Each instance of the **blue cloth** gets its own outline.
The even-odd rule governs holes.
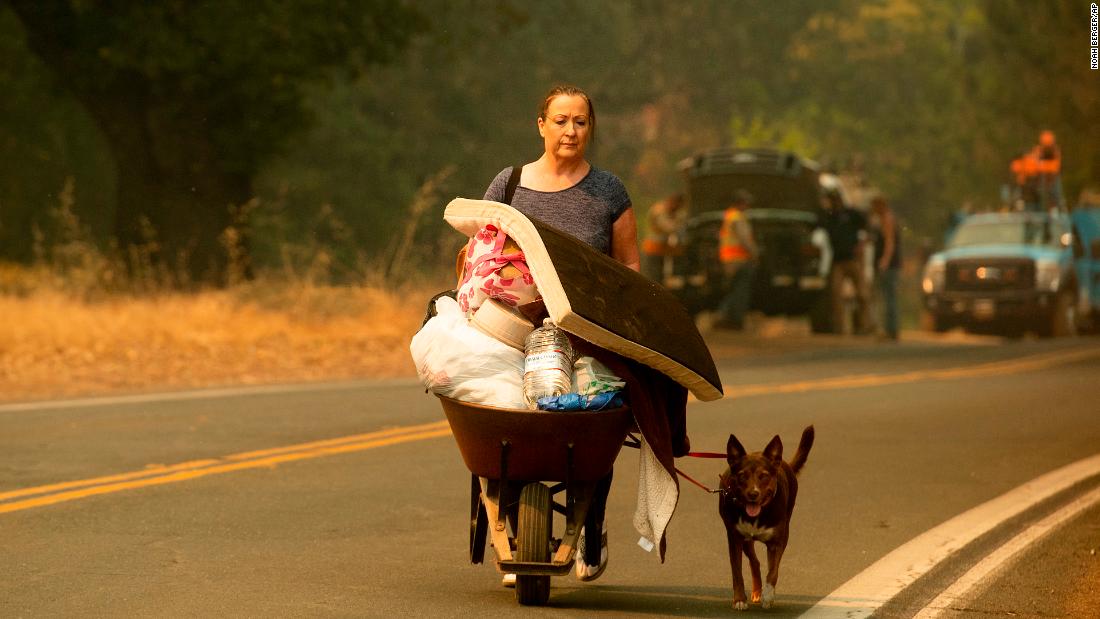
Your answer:
[[[537,403],[539,410],[557,411],[601,410],[622,407],[624,403],[621,392],[616,391],[590,395],[583,395],[575,393],[564,394],[560,396],[549,396],[537,399]]]

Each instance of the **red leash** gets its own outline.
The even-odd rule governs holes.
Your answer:
[[[721,489],[711,489],[685,473],[678,468],[675,468],[676,472],[685,479],[709,493],[718,493],[722,492]],[[709,452],[690,452],[686,454],[687,457],[704,458],[719,458],[723,459],[727,458],[727,455],[723,453]]]
[[[685,479],[709,493],[721,493],[722,489],[712,489],[706,486],[685,473],[677,467],[674,468],[676,472]],[[699,458],[727,458],[727,454],[714,452],[689,452],[684,456]],[[640,449],[641,442],[639,438],[632,435],[629,436],[634,442],[626,441],[623,445],[634,448]]]
[[[677,467],[674,467],[677,473],[688,481],[694,484],[709,493],[720,493],[722,489],[711,489],[704,485],[685,473]]]

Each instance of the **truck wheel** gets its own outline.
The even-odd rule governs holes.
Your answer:
[[[1047,337],[1072,337],[1077,335],[1078,329],[1077,320],[1076,301],[1073,294],[1070,290],[1062,290],[1057,294],[1048,325],[1040,331],[1040,335]]]
[[[930,320],[929,322],[931,330],[937,333],[944,333],[948,331],[953,327],[949,320],[941,316],[934,314],[930,314]]]
[[[552,497],[549,488],[542,483],[534,482],[523,487],[519,500],[516,560],[527,562],[548,562],[550,549],[549,539],[552,513]],[[550,590],[550,576],[534,575],[517,575],[515,592],[518,603],[522,605],[543,605],[548,601]]]
[[[929,331],[937,333],[943,333],[949,330],[955,326],[950,320],[945,317],[938,315],[934,312],[927,309],[921,309],[919,316],[919,324],[922,331]]]
[[[828,303],[828,296],[825,294],[820,294],[811,307],[808,315],[810,323],[811,331],[818,334],[831,333],[832,331],[831,309]]]
[[[1077,326],[1079,334],[1094,334],[1100,332],[1100,326],[1098,318],[1100,318],[1095,310],[1083,315],[1079,311],[1077,315]]]

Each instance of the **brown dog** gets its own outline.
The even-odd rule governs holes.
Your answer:
[[[749,454],[732,433],[727,444],[728,469],[721,475],[719,511],[726,528],[734,591],[733,607],[739,611],[748,608],[742,568],[742,551],[748,558],[753,582],[752,601],[761,603],[763,608],[770,608],[774,601],[780,561],[788,541],[790,520],[793,512],[798,486],[796,477],[806,461],[814,440],[814,427],[810,426],[804,430],[798,447],[790,463],[782,461],[782,443],[778,435],[770,441],[764,451]],[[761,583],[760,563],[754,550],[754,540],[764,543],[767,549],[768,569],[766,584]]]

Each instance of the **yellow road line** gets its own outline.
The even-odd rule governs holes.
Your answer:
[[[284,463],[446,436],[452,432],[445,420],[281,447],[238,453],[219,458],[193,461],[167,466],[154,466],[138,471],[14,490],[0,493],[0,514],[122,491],[190,480],[206,476],[262,467],[272,467]],[[1074,351],[1046,353],[1012,360],[994,362],[968,367],[915,371],[889,375],[883,374],[856,375],[788,383],[746,385],[726,388],[725,398],[871,387],[924,381],[1013,374],[1046,368],[1100,356],[1100,348]]]
[[[267,456],[304,451],[315,451],[321,448],[407,434],[449,428],[446,420],[422,425],[399,427],[378,431],[281,447],[234,454],[216,459],[207,459],[181,463],[169,466],[156,466],[137,471],[21,489],[0,493],[0,502],[16,498],[84,487],[122,482],[142,478],[166,475],[186,471],[200,469],[228,461],[248,460]]]
[[[258,450],[231,455],[223,458],[229,460],[242,460],[304,450],[309,450],[347,443],[372,440],[384,437],[449,428],[447,421],[439,421],[421,425],[397,427],[379,431],[330,439],[326,439],[307,443],[283,447]]]
[[[867,374],[785,383],[732,386],[725,389],[725,398],[738,398],[765,395],[800,393],[804,392],[873,387],[936,380],[944,380],[1013,374],[1042,369],[1100,356],[1100,348],[1083,350],[1040,354],[1013,360],[993,362],[969,367],[911,371],[898,374]]]
[[[168,466],[153,466],[142,470],[89,479],[71,481],[21,489],[0,493],[0,501],[26,496],[40,494],[90,485],[122,481],[143,477],[158,475],[208,466],[220,461],[215,459],[186,462]]]
[[[448,428],[402,434],[365,441],[317,447],[312,449],[269,456],[246,461],[230,462],[199,469],[181,470],[154,477],[99,485],[0,504],[0,513],[12,512],[121,491],[185,481],[207,476],[255,468],[270,467],[293,461],[351,452],[444,436],[451,434]]]

